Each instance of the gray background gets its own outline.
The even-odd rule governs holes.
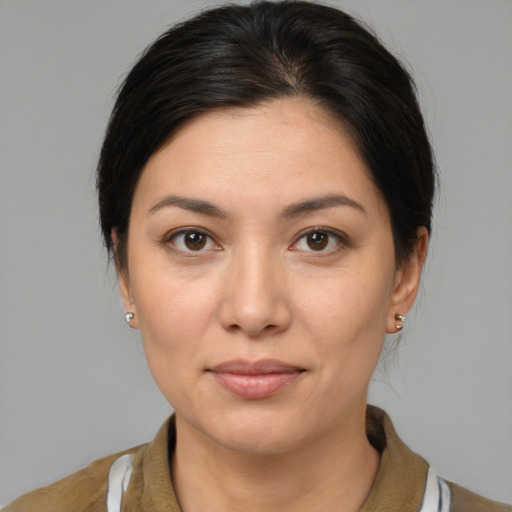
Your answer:
[[[73,472],[95,458],[149,440],[170,411],[147,372],[139,336],[126,327],[113,273],[107,266],[98,231],[93,175],[95,163],[115,88],[137,54],[168,25],[212,2],[183,0],[0,0],[0,504],[4,505],[19,494]],[[387,408],[405,442],[428,459],[442,475],[498,500],[512,501],[512,2],[505,0],[341,0],[335,3],[370,23],[396,54],[407,58],[414,73],[436,148],[441,175],[436,227],[417,311],[409,316],[399,355],[386,371],[376,374],[370,400]]]

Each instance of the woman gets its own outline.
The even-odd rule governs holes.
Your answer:
[[[76,474],[15,501],[7,510],[236,510],[512,510],[479,497],[443,479],[399,440],[386,413],[366,405],[368,385],[380,354],[385,334],[399,334],[416,296],[428,244],[435,179],[432,154],[409,75],[374,37],[341,11],[300,1],[226,7],[210,11],[167,32],[146,51],[121,88],[101,153],[98,175],[101,222],[106,244],[115,261],[128,325],[141,331],[148,364],[158,386],[176,412],[150,444],[102,459]]]

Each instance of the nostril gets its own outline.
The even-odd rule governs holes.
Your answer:
[[[225,327],[229,331],[234,333],[242,331],[250,338],[253,339],[261,338],[274,333],[280,330],[278,324],[269,324],[263,327],[255,326],[244,326],[234,323]]]

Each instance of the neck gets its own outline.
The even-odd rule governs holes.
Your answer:
[[[218,444],[177,417],[177,443],[172,462],[173,483],[183,512],[197,512],[207,510],[211,512],[229,511],[258,512],[288,511],[301,512],[306,510],[355,512],[360,509],[369,493],[379,466],[380,456],[367,440],[363,414],[361,426],[348,430],[327,432],[323,437],[286,453],[272,454],[237,453]]]

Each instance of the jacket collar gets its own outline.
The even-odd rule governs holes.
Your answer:
[[[410,450],[401,440],[398,436],[388,415],[382,410],[373,406],[368,406],[366,421],[367,435],[370,441],[381,453],[381,461],[377,475],[369,495],[360,512],[382,512],[386,510],[399,510],[403,512],[417,512],[421,508],[423,500],[427,473],[429,468],[428,463],[421,457]]]
[[[369,495],[360,512],[382,512],[388,510],[399,510],[403,512],[416,512],[420,510],[423,499],[426,478],[429,466],[425,460],[410,450],[399,438],[388,415],[382,410],[373,406],[368,406],[366,417],[367,436],[372,444],[381,454],[381,461],[377,475]],[[143,480],[137,484],[142,486],[142,510],[157,510],[161,512],[181,512],[173,486],[169,466],[169,455],[174,449],[176,437],[174,416],[170,417],[164,424],[143,454]]]

